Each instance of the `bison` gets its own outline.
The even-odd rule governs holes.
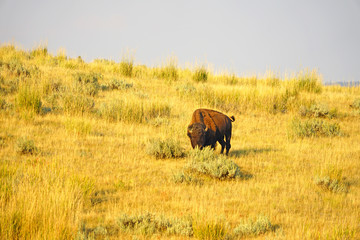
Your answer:
[[[231,141],[232,124],[231,122],[235,121],[234,116],[229,117],[220,112],[214,110],[206,109],[198,109],[193,112],[191,123],[188,125],[187,134],[190,139],[192,147],[195,148],[197,145],[201,150],[203,147],[210,146],[214,149],[217,141],[221,144],[221,152],[222,154],[226,145],[226,156],[231,148],[230,139]],[[226,142],[223,140],[225,136]]]

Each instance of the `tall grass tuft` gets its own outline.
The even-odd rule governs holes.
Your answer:
[[[320,76],[317,72],[316,70],[311,71],[307,70],[300,72],[293,81],[294,87],[298,89],[300,91],[304,91],[312,93],[321,93],[322,89],[321,77]]]
[[[229,85],[235,85],[239,83],[239,78],[233,73],[234,74],[224,75],[221,77],[219,78],[222,78],[225,83]]]
[[[39,112],[40,114],[42,104],[40,95],[39,91],[32,86],[26,85],[22,85],[19,89],[15,102],[16,109],[19,111],[26,111],[38,114]]]
[[[159,73],[157,73],[161,79],[165,79],[166,81],[170,83],[179,79],[179,74],[176,57],[169,57],[167,60],[167,64],[164,66],[160,68]]]
[[[60,169],[53,164],[49,164],[46,168],[39,168],[38,166],[24,165],[17,166],[16,169],[5,167],[9,170],[4,171],[2,166],[0,170],[0,190],[0,239],[74,239],[76,233],[84,197],[81,186],[82,182],[74,182],[66,170]],[[4,185],[8,190],[3,190]],[[25,167],[27,170],[20,170]]]
[[[283,92],[281,92],[273,95],[273,97],[269,100],[267,104],[265,102],[265,105],[269,112],[274,114],[280,112],[280,113],[284,113],[288,112],[289,109],[293,108],[293,105],[296,105],[296,102],[298,98],[298,91],[295,89],[287,89]]]
[[[132,77],[133,73],[134,65],[134,56],[130,54],[129,50],[127,53],[123,55],[122,59],[119,65],[120,74],[126,77]]]
[[[156,101],[152,102],[141,100],[135,99],[128,99],[127,101],[120,99],[113,99],[111,102],[102,103],[97,111],[98,115],[99,116],[109,121],[121,121],[139,123],[143,123],[155,118],[169,116],[171,111],[171,109],[169,105],[165,103]]]
[[[46,57],[48,54],[48,50],[46,45],[44,44],[42,44],[30,51],[30,57],[34,58],[37,57]]]
[[[208,76],[209,74],[206,68],[204,67],[199,67],[194,71],[192,79],[196,82],[206,82],[208,80]]]
[[[90,122],[83,119],[77,119],[72,117],[67,119],[66,119],[64,123],[65,128],[68,132],[72,132],[78,135],[89,135],[92,130],[92,126]]]
[[[224,223],[218,222],[210,222],[198,221],[194,221],[193,226],[194,235],[197,239],[210,240],[219,240],[228,239],[228,237],[226,233],[226,228]]]
[[[65,92],[61,94],[60,106],[66,114],[73,114],[78,115],[76,114],[82,115],[86,113],[90,113],[94,107],[96,105],[95,104],[94,100],[90,97],[74,92]]]

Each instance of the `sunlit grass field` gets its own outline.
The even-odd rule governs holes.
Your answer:
[[[88,63],[79,58],[68,58],[63,50],[53,56],[43,45],[31,50],[22,50],[13,45],[1,45],[0,50],[0,239],[272,239],[360,239],[360,87],[323,86],[320,74],[312,70],[306,70],[283,77],[270,71],[262,76],[237,76],[231,73],[214,73],[206,65],[180,68],[173,56],[166,63],[158,68],[135,64],[134,56],[126,55],[119,62],[101,59]],[[193,111],[198,108],[215,109],[235,118],[229,157],[220,155],[219,147],[214,153],[208,149],[201,151],[192,149],[186,131]]]

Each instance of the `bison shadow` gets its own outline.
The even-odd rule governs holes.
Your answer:
[[[276,149],[268,148],[251,148],[249,149],[244,149],[234,150],[230,151],[229,155],[232,156],[237,157],[246,156],[252,154],[257,154],[269,152],[273,151],[277,151]]]
[[[237,166],[239,167],[239,174],[240,172],[239,178],[242,180],[248,180],[254,177],[254,175],[249,172],[242,170],[241,167]]]

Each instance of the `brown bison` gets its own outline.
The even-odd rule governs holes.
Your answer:
[[[191,123],[188,125],[187,134],[190,138],[192,147],[194,148],[197,146],[201,149],[206,146],[211,146],[214,150],[217,140],[222,146],[221,152],[222,154],[226,145],[226,156],[231,148],[230,139],[231,141],[232,124],[231,122],[235,121],[234,115],[230,118],[222,113],[214,110],[206,109],[198,109],[193,112]],[[223,140],[225,136],[226,142]]]

